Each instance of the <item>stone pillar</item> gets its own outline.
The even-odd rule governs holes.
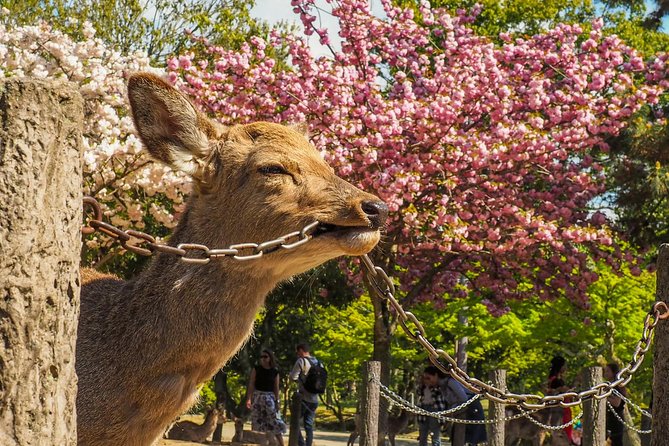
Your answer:
[[[75,407],[77,383],[75,368],[75,347],[79,308],[79,262],[81,246],[82,198],[81,136],[83,117],[83,100],[71,84],[32,80],[10,80],[0,84],[0,340],[0,442],[3,446],[26,445],[75,445],[77,440]]]

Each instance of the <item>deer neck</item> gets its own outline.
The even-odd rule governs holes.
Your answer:
[[[147,339],[137,339],[136,346],[144,352],[143,357],[153,357],[162,364],[146,364],[164,369],[166,364],[182,364],[194,380],[210,377],[213,372],[231,357],[249,336],[257,313],[264,303],[265,298],[278,281],[252,261],[241,262],[228,258],[213,259],[207,264],[184,263],[178,255],[160,253],[153,260],[146,271],[128,285],[130,289],[124,294],[128,296],[127,311],[132,314],[137,333],[144,333]],[[191,238],[194,232],[186,226],[177,229],[168,244],[175,246],[181,243],[198,243],[214,248],[224,247],[229,245],[203,236]],[[146,353],[148,346],[156,339],[163,340],[155,347],[158,351]],[[190,252],[188,256],[200,254]]]

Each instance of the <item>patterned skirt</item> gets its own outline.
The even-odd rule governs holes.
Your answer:
[[[251,415],[252,431],[280,434],[286,432],[286,425],[281,417],[280,410],[275,400],[274,392],[266,392],[254,390],[253,400],[251,408]]]

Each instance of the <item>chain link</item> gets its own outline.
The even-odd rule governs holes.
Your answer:
[[[617,413],[612,405],[608,400],[607,403],[607,407],[609,411],[610,412],[626,427],[631,430],[640,434],[650,434],[652,431],[652,429],[647,430],[643,430],[636,427],[628,423]]]
[[[559,425],[548,425],[541,422],[530,416],[527,417],[532,423],[547,430],[554,430],[552,431],[562,430],[569,426],[573,425],[577,421],[583,416],[583,411],[581,411],[569,421],[563,424]]]
[[[600,400],[609,396],[617,386],[626,386],[641,364],[650,346],[654,329],[659,321],[669,318],[669,308],[666,303],[660,301],[655,303],[644,321],[642,335],[636,346],[630,362],[619,371],[613,381],[601,383],[581,392],[567,392],[556,395],[516,394],[508,392],[470,376],[458,366],[456,360],[443,350],[435,348],[427,338],[424,328],[414,315],[404,309],[394,296],[396,287],[383,269],[375,265],[367,255],[362,255],[362,262],[369,285],[374,294],[387,301],[397,314],[397,321],[409,338],[423,347],[432,363],[442,371],[450,375],[473,393],[482,395],[488,399],[501,404],[518,406],[530,410],[537,410],[555,406],[568,407],[578,406],[585,400],[592,398]]]
[[[496,419],[472,420],[445,416],[458,412],[478,399],[481,395],[475,395],[470,399],[455,407],[442,411],[434,412],[428,411],[407,401],[385,386],[377,381],[380,388],[380,393],[389,403],[414,414],[435,418],[441,421],[464,424],[480,425],[495,424],[509,421],[525,417],[535,424],[545,429],[554,431],[561,430],[573,424],[582,417],[583,411],[579,412],[571,421],[557,426],[547,425],[540,422],[530,415],[538,411],[538,410],[525,411],[523,410],[519,413],[502,418]]]
[[[614,389],[613,394],[617,396],[623,400],[627,404],[633,407],[645,416],[649,418],[650,419],[652,419],[652,414],[638,405],[633,402],[618,391],[618,390]]]
[[[415,410],[420,410],[424,411],[424,409],[414,405],[384,385],[376,378],[375,382],[380,388],[382,392],[385,392],[385,396],[387,400],[405,408],[410,407]],[[441,411],[429,412],[431,414],[437,415],[439,416],[451,414],[458,412],[471,404],[480,398],[480,394],[475,394],[474,396],[461,404],[452,408]]]
[[[181,243],[175,247],[156,242],[155,238],[148,234],[133,230],[123,230],[102,221],[102,212],[99,204],[93,197],[84,197],[84,205],[92,208],[94,215],[80,231],[84,234],[90,234],[96,231],[103,233],[118,241],[124,249],[142,256],[151,256],[157,252],[178,256],[183,263],[198,264],[207,264],[213,259],[227,257],[239,261],[253,260],[280,249],[295,249],[311,240],[319,222],[315,221],[307,225],[299,231],[292,232],[272,240],[261,243],[244,243],[234,244],[222,249],[210,249],[206,245],[191,243]]]

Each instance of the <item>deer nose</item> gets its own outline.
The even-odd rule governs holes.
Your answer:
[[[385,224],[389,212],[388,207],[385,203],[379,200],[375,200],[373,201],[363,201],[361,204],[361,208],[370,222],[371,229],[378,229]]]

